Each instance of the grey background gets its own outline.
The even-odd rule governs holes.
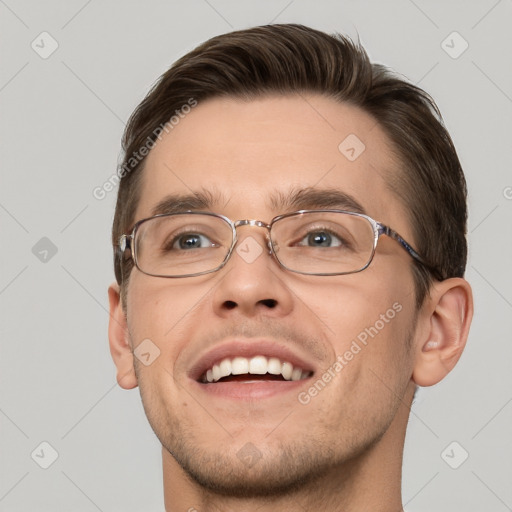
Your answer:
[[[438,386],[421,390],[412,409],[404,460],[403,496],[406,511],[476,511],[497,512],[512,510],[512,421],[511,322],[512,314],[511,232],[512,210],[512,71],[511,0],[452,1],[398,0],[382,2],[280,0],[276,1],[193,0],[189,1],[39,1],[0,0],[0,160],[1,164],[0,217],[1,234],[0,267],[0,511],[163,511],[159,444],[146,421],[137,390],[126,392],[117,387],[107,339],[107,286],[113,279],[109,233],[114,210],[115,190],[100,202],[91,193],[116,171],[124,122],[154,81],[173,61],[207,38],[228,31],[271,22],[298,22],[331,32],[337,30],[361,39],[372,59],[391,66],[428,91],[438,102],[467,174],[470,196],[470,257],[467,276],[474,289],[476,312],[467,349],[455,370]],[[50,41],[38,35],[47,30],[60,46],[45,60],[31,46],[31,42],[50,49]],[[45,440],[58,452],[58,459],[46,470],[39,465],[51,462],[51,449],[39,444]],[[450,33],[457,31],[470,47],[456,59],[452,56],[463,48],[463,41]]]

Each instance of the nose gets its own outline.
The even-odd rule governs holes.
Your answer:
[[[271,253],[269,246],[268,233],[264,230],[257,230],[246,227],[238,227],[237,232],[237,241],[230,258],[226,264],[218,273],[218,281],[213,294],[213,304],[216,314],[223,317],[231,317],[238,314],[248,317],[254,317],[258,315],[277,317],[289,315],[293,308],[293,294],[286,283],[287,273],[279,264]]]

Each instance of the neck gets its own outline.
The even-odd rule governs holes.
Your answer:
[[[186,511],[191,512],[227,512],[232,511],[257,512],[268,512],[278,510],[284,512],[300,510],[322,510],[326,512],[360,512],[370,510],[374,512],[402,512],[401,493],[401,473],[405,433],[409,412],[407,404],[411,403],[415,386],[410,386],[391,425],[380,439],[355,458],[333,467],[321,475],[314,475],[307,481],[300,484],[297,489],[279,497],[248,498],[219,495],[204,489],[187,475],[167,450],[162,449],[163,461],[164,499],[166,512]]]

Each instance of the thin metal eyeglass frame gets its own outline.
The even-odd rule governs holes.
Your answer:
[[[321,209],[317,210],[301,210],[280,215],[273,218],[269,224],[255,219],[244,219],[233,221],[224,215],[206,211],[186,211],[167,214],[161,214],[142,219],[133,225],[131,233],[122,235],[119,240],[118,247],[122,256],[126,250],[130,250],[130,256],[138,270],[147,275],[154,277],[170,278],[193,277],[216,272],[225,266],[229,260],[238,240],[236,227],[247,225],[266,228],[268,232],[268,242],[269,254],[273,255],[279,265],[288,271],[304,275],[325,276],[347,275],[363,271],[370,265],[374,257],[380,236],[385,235],[393,239],[414,259],[423,265],[439,279],[441,274],[426,262],[401,235],[391,228],[364,214],[344,210],[330,209]],[[298,216],[305,213],[341,213],[366,219],[372,227],[374,234],[374,241],[372,251],[368,261],[362,268],[353,271],[332,273],[319,273],[303,272],[291,269],[282,263],[277,255],[271,235],[271,229],[274,224],[282,219],[293,216]],[[222,219],[232,228],[232,244],[221,264],[213,269],[197,273],[180,275],[162,275],[148,273],[141,269],[138,263],[135,240],[138,229],[143,224],[155,218],[169,217],[186,214],[208,215]]]

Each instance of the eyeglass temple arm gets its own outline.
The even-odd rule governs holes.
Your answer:
[[[404,239],[395,231],[389,227],[385,225],[378,223],[378,232],[379,236],[383,234],[388,236],[398,242],[413,258],[424,266],[435,275],[438,280],[443,280],[444,278],[439,271],[428,263],[412,248],[408,242]]]

